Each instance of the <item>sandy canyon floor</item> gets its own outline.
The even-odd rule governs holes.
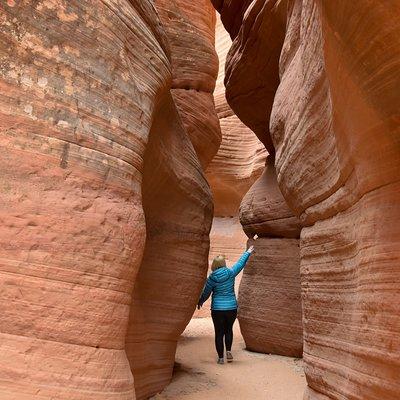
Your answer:
[[[181,338],[178,345],[175,373],[171,384],[161,393],[151,399],[156,400],[252,400],[302,400],[306,383],[302,365],[302,360],[271,355],[265,355],[246,351],[244,342],[240,334],[239,325],[235,322],[235,337],[232,351],[235,358],[234,363],[221,365],[216,364],[212,321],[211,318],[198,318],[191,321]]]

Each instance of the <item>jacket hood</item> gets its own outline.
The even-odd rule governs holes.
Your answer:
[[[230,272],[228,268],[227,267],[223,267],[216,270],[210,274],[210,279],[218,283],[223,282],[230,278]]]

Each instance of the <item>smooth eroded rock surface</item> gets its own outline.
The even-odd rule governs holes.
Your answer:
[[[200,160],[202,167],[206,168],[217,152],[221,142],[221,132],[215,110],[213,95],[218,69],[218,61],[215,49],[215,12],[209,0],[200,0],[193,2],[189,0],[155,0],[155,6],[166,31],[171,50],[171,58],[173,79],[172,84],[172,93],[185,127]]]
[[[232,18],[237,21],[239,16],[243,14],[242,25],[234,40],[227,56],[225,81],[226,85],[226,96],[229,104],[237,115],[258,137],[270,154],[274,154],[274,147],[269,134],[269,119],[276,90],[279,84],[279,57],[285,33],[287,0],[256,0],[252,2],[224,1],[227,6],[222,8],[222,20],[228,31],[235,30],[235,24],[231,26]],[[237,9],[240,5],[242,12],[237,15]]]
[[[242,333],[248,348],[254,351],[291,356],[301,357],[303,345],[300,269],[299,238],[301,227],[300,223],[288,207],[277,185],[274,157],[270,155],[267,159],[266,167],[262,175],[255,183],[243,199],[240,208],[240,220],[244,230],[249,238],[258,236],[257,240],[250,240],[250,244],[254,245],[255,252],[244,271],[239,294],[239,320]]]
[[[218,17],[216,28],[216,48],[219,58],[219,71],[214,94],[215,104],[221,127],[222,141],[218,152],[206,171],[208,181],[212,190],[216,217],[232,217],[237,218],[241,200],[253,183],[261,175],[266,156],[265,148],[250,129],[241,122],[226,102],[225,95],[225,88],[223,83],[225,75],[225,58],[232,42]]]
[[[78,1],[63,2],[46,0],[34,2],[2,1],[0,23],[1,47],[0,157],[1,171],[0,292],[0,398],[5,399],[119,399],[134,399],[134,384],[125,351],[125,339],[134,280],[142,258],[146,234],[141,198],[141,184],[144,153],[156,103],[171,80],[169,62],[164,50],[157,16],[148,2],[96,2]]]
[[[263,237],[299,238],[301,229],[300,221],[293,214],[286,203],[278,186],[277,182],[273,156],[268,156],[264,172],[254,184],[242,200],[240,208],[240,221],[247,236],[251,238],[255,236]]]
[[[144,399],[162,390],[171,379],[177,341],[190,319],[204,283],[209,247],[209,233],[212,217],[211,195],[190,140],[180,121],[176,108],[170,95],[160,106],[150,134],[150,138],[145,157],[143,183],[143,205],[146,217],[147,237],[143,260],[135,284],[129,326],[126,342],[126,349],[135,379],[135,387],[137,399]]]
[[[232,38],[236,37],[241,27],[242,21],[245,13],[247,9],[252,2],[252,0],[211,0],[214,6],[221,16],[222,22]]]
[[[194,34],[189,26],[180,34],[181,40],[194,43],[190,50],[194,64],[176,74],[186,82],[193,82],[192,108],[177,110],[181,96],[172,94],[177,68],[175,43],[160,21],[152,1],[57,2],[52,0],[32,2],[10,0],[1,4],[0,29],[1,44],[0,83],[3,95],[0,102],[1,187],[0,274],[0,393],[1,399],[128,400],[145,398],[168,383],[173,367],[176,341],[193,312],[206,271],[212,211],[211,195],[198,158],[204,161],[217,151],[220,132],[210,92],[215,84],[216,64],[213,46],[214,13],[205,14],[203,8],[196,10],[209,29]],[[193,134],[204,139],[211,146],[194,149],[190,138]],[[198,38],[197,43],[188,38],[189,33]],[[200,125],[204,115],[209,123]],[[193,81],[187,73],[192,67]]]
[[[195,3],[184,0],[168,1],[156,0],[155,5],[165,29],[171,50],[172,80],[171,98],[165,98],[158,108],[150,134],[150,141],[145,154],[143,185],[143,205],[146,217],[147,238],[144,256],[134,288],[134,295],[127,338],[127,352],[134,376],[137,399],[144,399],[162,390],[171,381],[177,341],[194,311],[207,268],[212,210],[212,202],[209,187],[203,176],[201,165],[205,168],[217,151],[221,138],[219,123],[212,94],[217,73],[217,63],[214,45],[215,13],[210,3],[205,0]]]
[[[296,357],[301,357],[303,348],[303,336],[300,279],[300,262],[299,239],[259,238],[255,241],[251,239],[248,244],[255,246],[255,252],[250,259],[245,269],[240,286],[239,295],[239,319],[241,332],[246,344],[246,348],[252,351]]]
[[[400,393],[398,357],[400,353],[398,337],[400,321],[398,304],[400,276],[396,266],[400,257],[400,226],[392,223],[400,218],[399,198],[400,132],[398,119],[400,102],[399,88],[400,44],[400,4],[390,1],[380,5],[364,2],[358,5],[343,1],[331,4],[306,1],[296,6],[288,21],[294,30],[288,32],[281,59],[282,81],[276,98],[271,125],[277,152],[278,180],[285,196],[307,226],[301,233],[301,263],[305,336],[304,354],[310,398],[397,399]],[[300,30],[303,25],[309,26],[307,30]]]
[[[221,127],[223,134],[221,146],[218,152],[206,172],[208,181],[212,189],[216,216],[225,217],[237,217],[241,200],[253,183],[262,172],[266,154],[264,149],[253,132],[241,124],[239,126],[236,115],[221,120]]]
[[[308,388],[305,398],[312,400],[320,399],[393,400],[399,398],[400,350],[399,336],[400,318],[398,303],[400,276],[397,266],[400,258],[400,225],[395,223],[400,217],[399,199],[400,133],[399,125],[400,7],[398,1],[368,2],[294,0],[288,2],[285,39],[281,51],[271,50],[271,43],[258,42],[253,48],[260,59],[279,59],[280,81],[274,100],[269,126],[276,153],[276,164],[278,184],[288,205],[300,218],[303,225],[300,244],[304,334],[304,356]],[[265,117],[268,106],[249,117],[246,105],[237,101],[233,107],[236,113],[257,123]],[[245,79],[237,66],[246,62],[245,54],[232,50],[232,70]],[[246,24],[246,17],[243,21],[238,41],[249,41],[255,34],[253,27]],[[256,87],[258,80],[255,76],[251,95],[253,101],[267,95],[268,88]],[[229,98],[241,91],[227,80]],[[264,11],[263,19],[275,18],[272,8]],[[258,65],[248,60],[247,66]]]
[[[206,168],[214,157],[221,143],[221,130],[219,121],[216,112],[212,93],[183,89],[174,89],[171,91],[186,131],[200,160],[202,167]]]

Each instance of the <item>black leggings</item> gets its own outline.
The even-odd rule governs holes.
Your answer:
[[[231,351],[232,344],[233,340],[233,325],[237,316],[237,309],[232,310],[212,310],[211,314],[214,325],[215,333],[215,344],[219,359],[224,357],[224,345],[223,341],[225,336],[225,346],[227,351]]]

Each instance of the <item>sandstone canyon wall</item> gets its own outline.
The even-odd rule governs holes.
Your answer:
[[[171,58],[173,78],[172,83],[172,93],[182,119],[185,128],[193,144],[202,166],[206,168],[217,152],[221,142],[221,133],[218,119],[216,114],[213,96],[218,68],[218,60],[215,49],[215,12],[209,0],[201,0],[194,2],[187,0],[155,0],[154,3],[161,20],[165,28],[171,49]]]
[[[218,18],[216,28],[216,48],[219,59],[219,71],[214,94],[215,106],[221,127],[222,139],[218,152],[207,169],[206,174],[212,190],[214,202],[214,214],[218,217],[237,217],[240,203],[244,195],[255,181],[261,174],[265,163],[266,151],[262,144],[248,127],[244,125],[234,113],[226,101],[224,84],[226,55],[232,42]]]
[[[303,339],[300,277],[300,263],[299,240],[301,226],[299,221],[293,214],[287,205],[278,187],[274,162],[274,157],[270,155],[264,172],[243,199],[240,209],[240,220],[244,230],[250,239],[258,235],[257,240],[250,240],[250,244],[254,245],[255,251],[245,268],[242,280],[240,285],[238,318],[240,323],[241,331],[248,349],[254,351],[298,357],[302,357]]]
[[[219,18],[217,18],[216,29],[216,49],[219,59],[219,70],[214,93],[215,105],[221,128],[222,140],[219,150],[205,172],[213,194],[214,206],[214,217],[210,240],[211,240],[210,259],[219,254],[224,254],[227,258],[228,262],[233,263],[241,254],[244,249],[246,238],[240,225],[238,215],[240,202],[244,195],[262,172],[266,156],[265,148],[250,129],[242,123],[229,106],[225,98],[225,89],[224,84],[226,55],[231,45],[231,41]]]
[[[172,110],[160,116],[150,132],[150,141],[145,158],[143,194],[143,204],[146,217],[147,238],[143,260],[135,284],[126,348],[135,380],[136,395],[138,399],[146,398],[162,389],[171,380],[177,341],[190,319],[198,299],[197,295],[203,287],[209,249],[209,236],[212,214],[209,189],[200,173],[189,144],[184,142],[185,134],[190,138],[202,166],[206,167],[217,152],[221,139],[219,123],[215,110],[213,95],[218,66],[214,45],[215,12],[209,0],[203,0],[195,3],[185,0],[168,1],[156,0],[155,5],[166,32],[171,49],[172,79],[171,92],[183,125],[171,125]],[[203,183],[194,187],[192,180]]]
[[[231,40],[218,17],[215,32],[215,45],[219,60],[219,68],[214,95],[215,105],[221,128],[222,141],[217,153],[206,170],[206,175],[212,191],[214,203],[214,215],[210,237],[210,246],[209,261],[211,262],[214,257],[221,254],[225,255],[228,265],[233,264],[240,256],[245,249],[247,238],[242,229],[238,216],[241,199],[262,172],[266,156],[266,149],[250,129],[242,123],[229,106],[225,98],[225,89],[224,84],[226,55],[231,45]],[[210,315],[210,300],[208,300],[200,311],[196,311],[195,317],[205,317]],[[240,280],[240,275],[235,287],[238,288]]]
[[[400,326],[400,274],[398,266],[400,255],[400,213],[399,201],[400,131],[399,124],[400,91],[400,5],[398,1],[375,2],[364,0],[357,2],[342,1],[296,0],[289,1],[263,0],[254,1],[245,13],[232,13],[250,2],[215,0],[216,8],[222,12],[224,22],[234,40],[227,62],[227,99],[237,115],[256,131],[266,145],[275,149],[277,178],[283,196],[302,224],[300,247],[304,334],[304,358],[308,388],[304,398],[311,400],[323,399],[394,400],[399,398],[400,390],[399,336]],[[259,68],[258,60],[269,63],[258,75],[247,72]],[[269,84],[271,80],[280,85],[275,89]],[[273,97],[272,108],[269,103],[271,92]],[[261,36],[263,26],[268,28]],[[249,104],[258,104],[250,110]]]
[[[269,157],[269,161],[262,175],[259,175],[264,168],[266,150],[260,151],[261,143],[254,134],[255,133],[273,155],[274,151],[268,132],[265,128],[271,110],[275,92],[279,83],[279,60],[256,53],[257,46],[252,46],[256,41],[267,44],[273,48],[273,54],[279,54],[279,50],[271,39],[277,37],[282,43],[284,34],[284,8],[282,4],[275,10],[273,19],[263,17],[261,2],[255,5],[248,16],[257,32],[256,36],[249,44],[241,34],[233,43],[228,58],[229,62],[226,67],[227,95],[233,107],[239,100],[247,109],[237,108],[238,114],[254,131],[241,123],[236,115],[232,117],[241,130],[234,130],[236,141],[224,139],[225,134],[223,120],[228,111],[233,112],[226,102],[224,91],[220,90],[224,95],[219,108],[218,95],[218,79],[216,90],[216,107],[220,118],[223,135],[221,147],[211,166],[215,166],[214,176],[207,171],[207,176],[213,190],[215,201],[215,212],[234,212],[226,208],[233,205],[235,213],[242,200],[240,219],[244,230],[250,239],[256,235],[260,238],[254,243],[256,250],[243,274],[244,279],[240,284],[240,301],[239,320],[247,348],[252,350],[296,356],[302,356],[302,335],[298,240],[300,232],[299,222],[286,205],[277,185],[273,157]],[[239,180],[237,175],[231,173],[238,170],[244,173],[248,164],[231,156],[235,152],[243,156],[256,151],[257,156],[257,171],[246,179]],[[231,13],[236,15],[245,10],[239,2],[227,2],[226,8],[232,7]],[[259,116],[259,122],[245,115],[245,111],[250,111]],[[230,19],[230,13],[222,12],[222,18],[225,23]],[[217,52],[219,42],[218,37],[225,37],[217,32]],[[263,87],[265,91],[257,92],[257,86]],[[246,196],[252,182],[258,178]],[[239,52],[240,57],[235,57],[235,52]],[[261,94],[253,98],[254,93]],[[248,137],[248,146],[244,145]],[[235,29],[231,33],[234,38]]]
[[[198,299],[195,295],[202,290],[208,263],[209,236],[212,214],[209,189],[206,185],[190,142],[180,121],[170,97],[168,108],[163,107],[166,112],[153,124],[146,153],[143,177],[143,206],[146,218],[147,236],[143,259],[134,286],[129,326],[126,341],[126,350],[135,380],[136,399],[144,399],[162,390],[170,381],[174,363],[177,341],[190,319]],[[193,180],[204,184],[194,186]],[[174,112],[176,123],[172,124]]]
[[[151,1],[19,1],[7,0],[0,4],[0,82],[2,93],[0,104],[1,177],[0,284],[0,398],[5,399],[45,399],[86,400],[135,399],[135,385],[138,389],[138,398],[142,398],[166,384],[171,373],[176,340],[193,311],[206,272],[209,232],[212,214],[211,196],[199,160],[205,165],[218,148],[218,124],[208,95],[201,93],[192,101],[201,104],[197,109],[213,122],[211,128],[191,127],[191,119],[201,119],[201,115],[183,110],[171,89],[176,83],[173,48]],[[207,93],[211,93],[215,78],[211,34],[202,34],[207,45],[203,64],[208,62]],[[133,343],[139,336],[143,348],[156,339],[159,352],[133,352]],[[207,148],[197,146],[196,135],[210,137]],[[191,259],[187,265],[180,263],[184,258]],[[189,73],[184,82],[192,82]],[[177,289],[170,294],[171,283]],[[210,13],[208,25],[214,24]]]

